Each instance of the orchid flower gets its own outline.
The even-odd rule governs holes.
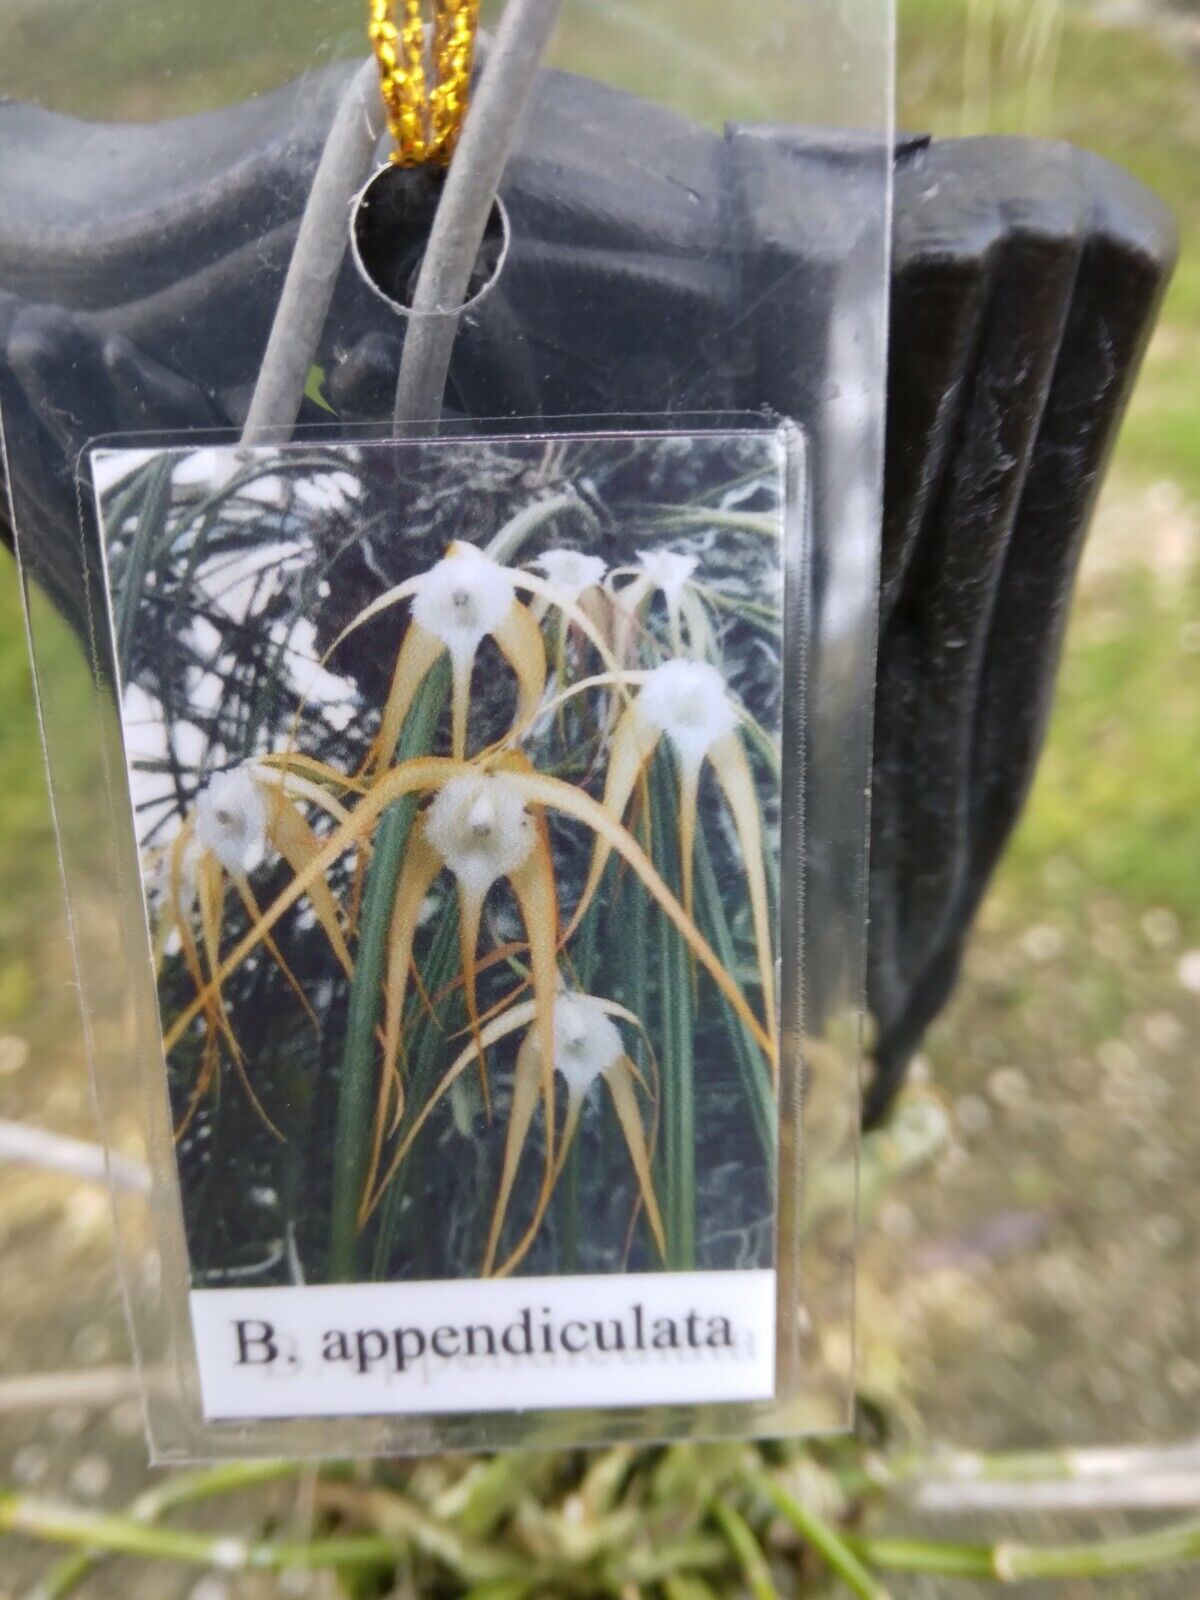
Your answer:
[[[518,695],[514,726],[525,726],[533,719],[546,683],[545,646],[534,614],[515,597],[518,590],[537,596],[576,622],[610,667],[617,665],[599,630],[577,603],[548,580],[500,564],[473,545],[458,540],[451,544],[444,558],[427,571],[387,591],[361,611],[339,637],[328,654],[356,629],[396,604],[411,600],[411,620],[400,648],[379,731],[367,767],[380,771],[390,762],[418,688],[442,654],[449,654],[452,673],[452,747],[455,758],[465,757],[471,679],[478,648],[490,635],[516,675]]]
[[[405,1095],[400,1065],[404,1008],[416,930],[424,901],[439,874],[447,868],[457,882],[461,963],[467,1009],[474,1037],[479,1035],[476,983],[477,948],[484,904],[496,881],[508,880],[521,911],[532,956],[535,1000],[540,996],[548,1014],[556,980],[558,913],[553,864],[543,819],[533,814],[516,772],[469,767],[446,779],[414,830],[397,885],[389,932],[385,986],[384,1069],[378,1100],[366,1199],[377,1171],[391,1107],[391,1131],[404,1113]],[[480,1053],[481,1086],[485,1107],[491,1111],[486,1065]]]
[[[537,558],[534,564],[540,567],[557,593],[569,602],[578,602],[588,591],[601,587],[607,568],[601,558],[571,549],[550,549]]]
[[[501,1040],[523,1028],[527,1030],[517,1051],[501,1175],[482,1270],[483,1276],[505,1276],[512,1272],[531,1248],[580,1125],[585,1100],[595,1080],[604,1079],[624,1136],[648,1222],[661,1257],[666,1257],[665,1231],[653,1185],[650,1144],[639,1109],[635,1085],[641,1079],[613,1018],[641,1027],[639,1019],[617,1003],[576,992],[560,991],[553,1001],[552,1068],[565,1081],[567,1096],[561,1139],[555,1152],[552,1125],[547,1131],[547,1182],[543,1182],[531,1221],[510,1256],[497,1269],[496,1256],[523,1149],[546,1077],[544,1066],[544,1029],[537,1027],[538,1001],[520,1003],[492,1022],[455,1059],[407,1133],[394,1159],[394,1166],[404,1159],[436,1106],[470,1065]]]
[[[638,1107],[634,1084],[637,1074],[613,1015],[637,1022],[626,1009],[592,996],[567,992],[557,996],[554,1014],[554,1067],[567,1086],[567,1100],[562,1135],[554,1171],[554,1182],[560,1177],[581,1120],[585,1098],[593,1083],[601,1077],[607,1086],[624,1135],[646,1213],[660,1256],[666,1256],[665,1232],[653,1186],[649,1146]],[[522,1150],[535,1103],[533,1089],[539,1078],[540,1043],[536,1032],[527,1032],[518,1052],[502,1173],[483,1269],[485,1277],[491,1273]],[[529,1229],[497,1274],[504,1277],[515,1268],[531,1245],[545,1213],[548,1197],[540,1201]]]
[[[220,991],[220,986],[270,933],[279,920],[342,856],[369,840],[383,812],[407,795],[450,793],[443,807],[431,806],[415,835],[395,898],[387,972],[385,1051],[392,1063],[381,1083],[371,1175],[363,1195],[361,1218],[365,1222],[398,1168],[402,1154],[393,1155],[381,1182],[371,1187],[380,1159],[386,1116],[399,1056],[402,1007],[414,923],[433,877],[445,865],[458,876],[460,895],[466,897],[465,929],[477,928],[479,896],[507,869],[522,912],[530,948],[535,1026],[542,1031],[540,1057],[548,1136],[545,1193],[553,1178],[553,999],[557,984],[558,911],[552,861],[545,830],[545,814],[554,812],[586,827],[629,865],[771,1061],[777,1057],[773,1038],[752,1013],[740,988],[656,870],[648,855],[609,808],[569,782],[533,771],[523,759],[512,755],[494,759],[490,767],[445,757],[413,757],[380,776],[292,880],[216,966],[207,984],[175,1019],[164,1035],[168,1051]],[[474,988],[474,948],[470,939],[462,945],[467,990]],[[476,1054],[489,1035],[485,1028],[473,1029]],[[517,799],[532,815],[523,823],[515,811]]]
[[[640,694],[621,718],[613,734],[603,804],[615,819],[623,818],[634,788],[663,736],[675,752],[680,775],[679,812],[683,906],[690,919],[692,913],[699,782],[704,764],[709,763],[724,793],[738,836],[750,897],[767,1031],[775,1037],[775,983],[761,824],[752,770],[737,731],[740,714],[718,669],[704,662],[673,658],[641,676]],[[580,907],[586,908],[597,888],[610,852],[605,840],[598,839]]]
[[[703,607],[692,582],[699,560],[693,555],[661,548],[638,550],[638,563],[634,567],[618,569],[611,574],[608,587],[619,615],[617,654],[622,661],[628,661],[634,627],[643,609],[656,593],[661,593],[666,604],[671,647],[678,656],[684,653],[681,619],[687,622],[690,655],[701,658],[707,651],[712,636]],[[629,581],[617,589],[612,582],[617,577],[627,577]]]
[[[340,803],[309,779],[248,764],[216,774],[197,797],[195,805],[166,851],[165,911],[155,938],[156,958],[161,958],[174,936],[198,996],[203,996],[206,1031],[201,1068],[189,1106],[176,1136],[181,1136],[215,1077],[223,1040],[239,1078],[261,1119],[274,1135],[282,1137],[258,1100],[246,1072],[244,1055],[232,1030],[216,976],[221,964],[220,937],[228,883],[233,885],[253,926],[263,915],[249,879],[274,850],[287,861],[295,874],[304,870],[320,850],[320,842],[290,795],[297,791],[323,805],[337,819],[348,815]],[[349,973],[353,964],[332,892],[322,874],[308,884],[308,900],[341,966]],[[312,1006],[277,944],[268,936],[265,946],[315,1027],[319,1025]],[[200,923],[200,941],[194,936],[193,917]]]
[[[534,559],[533,565],[542,567],[549,587],[561,605],[578,608],[606,639],[612,633],[611,606],[603,587],[606,570],[605,562],[599,557],[573,549],[554,548]],[[554,672],[557,686],[567,681],[568,614],[564,609],[560,611],[554,646]],[[533,603],[533,610],[540,623],[551,606],[550,598],[536,597]],[[520,727],[515,731],[523,735],[528,727]]]
[[[255,870],[265,857],[267,841],[267,808],[261,789],[245,766],[216,774],[197,799],[195,809],[195,839],[202,848],[211,852],[230,875],[244,874]]]

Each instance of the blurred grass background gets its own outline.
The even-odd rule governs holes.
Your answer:
[[[1200,1017],[1200,398],[1200,4],[1147,0],[900,0],[899,123],[945,135],[1003,132],[1069,139],[1119,161],[1170,201],[1180,219],[1184,252],[1103,499],[1081,580],[1046,757],[1025,819],[987,905],[960,991],[917,1066],[953,1100],[959,1134],[935,1176],[916,1179],[885,1204],[878,1233],[864,1242],[864,1383],[936,1435],[983,1447],[1176,1436],[1200,1430],[1200,1208],[1194,1048]],[[59,917],[58,884],[13,567],[0,558],[0,1111],[86,1134],[88,1105]],[[124,1359],[105,1255],[105,1208],[46,1183],[0,1218],[10,1296],[0,1325],[0,1365],[35,1364],[28,1323],[58,1304],[64,1326],[40,1348],[43,1361]],[[360,24],[350,0],[293,0],[284,33],[265,51],[251,37],[231,67],[228,40],[246,28],[235,0],[196,5],[159,4],[153,26],[134,26],[121,0],[95,0],[88,17],[103,17],[113,55],[135,62],[125,114],[156,115],[165,93],[179,109],[282,80],[289,56],[328,18],[334,55]],[[63,25],[72,8],[23,0],[3,7],[2,90],[68,80],[105,105],[104,74],[85,71],[91,31]],[[0,1442],[18,1479],[59,1472],[34,1418]],[[60,1287],[30,1285],[28,1270],[58,1238],[66,1251]],[[84,1460],[112,1461],[111,1440],[81,1458],[77,1433],[64,1426],[64,1475]],[[1111,1594],[1192,1594],[1185,1577],[1178,1586],[1113,1588]],[[188,75],[167,78],[185,29]],[[75,1491],[103,1493],[108,1481],[98,1466]]]

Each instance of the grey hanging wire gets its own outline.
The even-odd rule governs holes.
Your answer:
[[[515,145],[540,64],[561,8],[561,0],[508,0],[488,53],[447,177],[418,276],[402,354],[393,415],[398,433],[425,423],[435,430],[440,414],[454,341],[471,274],[509,157]]]
[[[294,425],[346,250],[351,204],[373,166],[386,121],[378,93],[376,64],[371,58],[357,71],[341,100],[312,184],[241,437],[244,447],[268,442]]]
[[[484,58],[480,79],[449,171],[415,289],[396,392],[395,417],[398,432],[418,422],[438,422],[452,349],[470,276],[509,156],[514,147],[543,55],[561,8],[561,0],[510,0]],[[294,426],[347,247],[351,205],[375,162],[386,119],[379,95],[376,63],[371,59],[354,75],[339,106],[310,191],[262,363],[240,437],[246,447],[273,441]]]

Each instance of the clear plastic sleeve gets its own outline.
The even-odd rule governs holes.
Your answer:
[[[7,64],[0,271],[5,337],[0,393],[8,482],[99,1111],[108,1145],[150,1163],[152,1196],[114,1187],[124,1277],[156,1458],[366,1453],[837,1430],[851,1420],[856,1177],[891,180],[891,24],[885,0],[766,0],[737,14],[698,3],[565,8],[500,184],[502,238],[462,318],[399,311],[364,281],[349,227],[353,201],[385,156],[377,90],[356,26],[264,0],[243,8],[244,36],[172,43],[169,75],[81,17],[67,52]],[[605,1398],[602,1360],[561,1366],[559,1383],[467,1409],[419,1407],[399,1381],[369,1414],[304,1415],[268,1404],[243,1419],[201,1395],[196,1294],[290,1293],[311,1271],[312,1216],[338,1200],[273,1154],[268,1182],[247,1171],[241,1212],[222,1193],[220,1106],[243,1137],[300,1146],[255,1093],[255,1054],[233,1033],[215,977],[284,884],[260,876],[266,852],[306,898],[303,932],[342,972],[296,973],[280,932],[242,969],[306,1038],[299,1059],[333,1138],[366,883],[379,835],[356,836],[357,863],[310,865],[370,790],[384,720],[407,670],[417,697],[443,667],[439,760],[471,759],[536,707],[548,750],[510,778],[537,827],[558,839],[543,779],[586,792],[558,898],[568,931],[612,813],[620,827],[605,883],[664,881],[644,914],[674,926],[673,968],[651,975],[647,1035],[625,989],[587,1037],[619,1038],[632,1067],[579,1136],[612,1163],[615,1220],[602,1218],[568,1149],[570,1074],[532,1111],[525,1175],[506,1197],[554,1224],[495,1286],[518,1294],[495,1315],[544,1340],[538,1262],[572,1292],[621,1265],[633,1276],[769,1270],[770,1370],[747,1399],[703,1364],[617,1362],[625,1377]],[[473,549],[506,574],[460,713],[454,608],[493,604],[451,572],[444,649],[401,670],[402,630],[349,674],[375,720],[341,766],[345,787],[286,760],[299,827],[258,817],[274,798],[262,759],[289,744],[267,666],[247,685],[228,627],[274,639],[278,617],[237,564],[244,535],[273,575],[292,571],[306,694],[338,694],[337,634],[383,598],[437,641],[437,597],[417,581]],[[670,995],[691,1011],[692,1089],[738,1080],[736,1033],[705,1043],[731,1009],[779,1062],[765,1115],[776,1126],[767,1255],[757,1254],[745,1207],[762,1170],[713,1177],[721,1142],[697,1143],[672,1093]],[[519,1071],[509,1030],[495,1109],[445,1090],[446,1140],[478,1170],[478,1228],[494,1270],[522,1230],[492,1240]],[[733,707],[701,689],[655,721],[668,762],[621,727],[672,657],[729,667]],[[441,424],[393,409],[403,348],[413,338],[451,345]],[[163,961],[193,984],[192,1099],[165,1071]],[[512,926],[520,896],[484,907],[480,964],[504,946],[535,1031],[534,938]],[[464,998],[439,1074],[507,1016],[482,975],[475,1012],[465,954],[446,979]],[[401,1325],[431,1337],[456,1267],[394,1257],[382,1275],[433,1297]],[[316,1337],[375,1329],[368,1315],[332,1315],[347,1274],[322,1267]],[[310,563],[339,495],[340,536],[355,558],[328,579]],[[724,738],[749,751],[757,804],[711,753]],[[425,950],[438,892],[414,873],[413,939]],[[242,1357],[270,1355],[263,1313],[244,1314]],[[564,1244],[572,1226],[621,1234],[615,1253]],[[581,990],[578,950],[564,939],[555,958],[563,991]],[[439,1002],[420,963],[399,1012]],[[206,564],[227,549],[242,600],[231,601]],[[413,1112],[391,1100],[380,1137],[403,1140]],[[386,982],[367,1039],[387,1063]],[[738,906],[724,946],[702,901]],[[425,787],[420,825],[454,866]],[[577,558],[593,554],[606,568],[594,605]],[[202,568],[218,616],[184,604]],[[752,1112],[729,1099],[731,1162]],[[699,1194],[699,1251],[677,1242]],[[694,779],[703,844],[697,855],[686,793]],[[223,715],[248,739],[234,765]],[[196,1245],[205,1204],[225,1220]],[[671,733],[679,706],[704,737]],[[488,1096],[476,1060],[458,1078]],[[731,1246],[714,1220],[729,1203]]]

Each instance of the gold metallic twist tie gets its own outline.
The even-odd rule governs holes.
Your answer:
[[[432,27],[427,71],[425,0],[369,0],[369,38],[379,66],[382,96],[395,147],[390,160],[403,167],[449,163],[459,136],[467,108],[480,0],[432,0]]]

